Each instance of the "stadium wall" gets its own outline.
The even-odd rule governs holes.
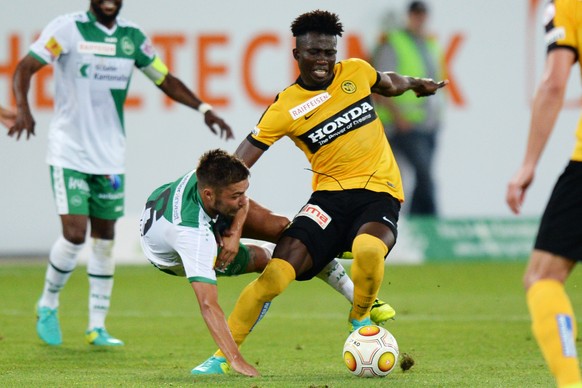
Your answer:
[[[292,83],[297,75],[291,55],[293,44],[289,31],[290,22],[300,13],[318,8],[329,9],[339,14],[347,31],[339,43],[339,58],[368,55],[383,25],[399,23],[406,2],[402,0],[387,2],[371,1],[298,0],[291,2],[257,0],[246,2],[219,0],[209,2],[168,0],[154,10],[147,2],[126,0],[121,14],[144,28],[173,72],[216,108],[234,129],[236,141],[223,142],[210,133],[199,114],[169,101],[140,72],[135,72],[126,112],[128,144],[127,163],[126,217],[119,222],[117,250],[119,256],[141,258],[136,244],[139,213],[148,194],[159,185],[176,178],[193,167],[201,153],[219,146],[231,152],[248,133],[277,92]],[[539,80],[544,52],[540,0],[514,0],[508,13],[506,1],[471,2],[463,0],[429,0],[432,11],[431,28],[447,51],[447,68],[450,81],[444,127],[440,137],[435,167],[438,183],[438,197],[444,219],[514,220],[504,204],[506,183],[520,162],[524,151],[533,85]],[[0,256],[46,254],[60,229],[50,190],[48,168],[44,161],[48,126],[51,116],[53,78],[48,69],[34,78],[30,95],[37,124],[37,136],[26,142],[4,137],[0,144],[1,166],[0,171],[1,191]],[[292,215],[303,205],[311,190],[307,161],[289,140],[285,140],[272,147],[253,169],[250,192],[253,198],[280,213]],[[56,15],[88,8],[89,1],[54,0],[34,2],[34,12],[30,12],[30,2],[6,2],[0,15],[0,104],[12,105],[11,76],[17,63],[40,30]],[[527,217],[538,217],[556,177],[565,165],[572,148],[574,126],[578,115],[579,87],[577,77],[568,95],[568,108],[560,117],[557,130],[548,146],[534,184],[523,209]],[[415,255],[414,244],[407,244],[406,220],[402,222],[399,249],[412,248],[398,253],[404,260]],[[411,180],[407,167],[403,166],[404,183],[410,186]]]

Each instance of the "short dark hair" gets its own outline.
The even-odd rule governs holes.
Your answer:
[[[229,185],[240,182],[246,179],[250,176],[250,172],[242,160],[236,156],[229,153],[221,149],[216,149],[205,152],[201,157],[196,172],[197,179],[200,187],[210,187],[219,191]]]
[[[322,10],[315,10],[298,16],[292,23],[291,28],[294,37],[304,35],[310,32],[315,32],[327,35],[342,36],[343,30],[343,24],[339,21],[339,17],[337,14]]]
[[[411,13],[428,13],[428,8],[425,2],[423,1],[413,1],[409,4],[408,8],[408,12]]]

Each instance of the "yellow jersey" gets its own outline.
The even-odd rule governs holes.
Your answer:
[[[247,139],[256,146],[265,150],[282,137],[287,136],[305,153],[313,171],[312,186],[314,191],[336,191],[350,189],[366,189],[377,192],[387,192],[400,201],[404,200],[401,177],[399,169],[373,105],[371,97],[371,89],[379,80],[380,75],[368,62],[358,59],[349,59],[336,63],[334,70],[334,78],[328,86],[315,90],[306,86],[299,80],[278,94],[274,102],[269,106],[252,132]]]
[[[546,33],[545,38],[547,45],[548,51],[558,48],[564,48],[571,49],[576,55],[577,60],[582,68],[582,2],[578,0],[556,0],[548,3],[544,17],[545,29]],[[576,142],[571,159],[575,161],[582,161],[582,116],[578,121],[576,133]]]

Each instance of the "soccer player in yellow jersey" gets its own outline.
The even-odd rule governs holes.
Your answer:
[[[309,280],[340,252],[351,251],[354,257],[351,272],[354,285],[354,301],[348,318],[353,329],[371,323],[370,311],[383,279],[385,257],[396,241],[398,216],[403,196],[400,173],[371,100],[371,92],[390,97],[412,90],[418,97],[431,95],[447,83],[402,76],[391,72],[380,72],[361,59],[352,59],[336,62],[337,37],[342,35],[343,27],[336,14],[319,10],[300,15],[291,25],[291,30],[296,39],[293,55],[298,64],[300,75],[295,83],[281,92],[268,108],[253,131],[239,146],[236,152],[250,168],[272,144],[286,135],[306,154],[313,172],[313,194],[278,241],[272,259],[260,276],[243,290],[228,321],[234,339],[240,345],[277,295],[284,291],[293,280]],[[193,374],[223,373],[224,355],[219,352],[193,370]]]
[[[574,150],[570,161],[555,185],[541,221],[533,252],[524,275],[527,303],[532,321],[532,330],[548,366],[559,387],[582,387],[582,381],[576,347],[577,324],[570,300],[564,289],[564,283],[578,261],[582,260],[582,165],[582,118],[578,123]],[[556,0],[548,2],[544,19],[548,52],[546,57],[544,74],[535,94],[530,122],[526,152],[521,167],[509,182],[506,198],[508,205],[514,213],[519,214],[527,190],[533,181],[535,170],[563,104],[568,79],[573,65],[582,61],[582,3],[578,0]]]

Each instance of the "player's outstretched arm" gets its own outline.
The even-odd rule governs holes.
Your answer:
[[[388,97],[397,96],[411,89],[415,93],[417,97],[423,97],[432,95],[436,93],[438,89],[442,88],[448,84],[448,80],[445,80],[438,82],[428,78],[420,78],[405,76],[392,72],[380,72],[380,81],[372,88],[372,92]]]
[[[212,132],[225,140],[234,139],[234,136],[231,128],[222,118],[215,114],[212,108],[209,104],[204,103],[189,89],[177,78],[170,73],[168,73],[159,87],[167,96],[176,101],[199,111],[203,114],[205,123]]]
[[[30,82],[33,75],[45,65],[30,55],[26,55],[19,63],[16,68],[13,78],[13,91],[16,99],[17,111],[14,123],[9,129],[8,134],[11,137],[15,135],[18,141],[23,132],[27,134],[26,138],[29,139],[31,135],[35,135],[35,121],[30,110],[28,99],[28,92],[30,88]]]
[[[259,372],[251,365],[244,360],[235,342],[229,329],[223,312],[218,303],[218,299],[217,286],[213,284],[198,282],[191,283],[197,298],[203,318],[215,342],[224,354],[230,365],[235,371],[249,377],[254,377],[259,376]]]

